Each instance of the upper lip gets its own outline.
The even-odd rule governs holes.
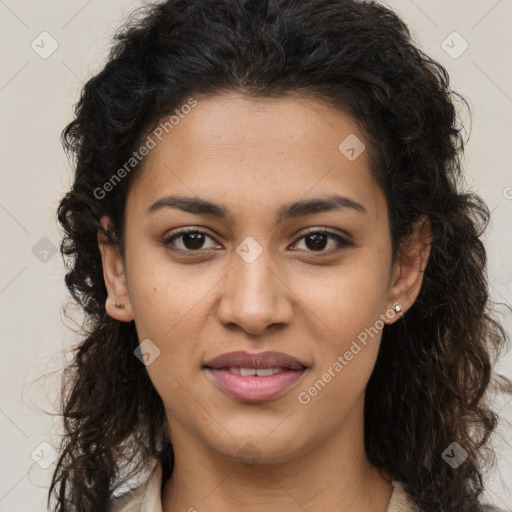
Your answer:
[[[216,369],[228,368],[232,367],[243,368],[266,369],[271,368],[287,368],[295,370],[301,370],[307,367],[294,357],[280,352],[269,351],[258,353],[251,353],[244,351],[236,351],[223,354],[207,362],[204,366],[209,368]]]

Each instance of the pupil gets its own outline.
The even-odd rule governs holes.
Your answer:
[[[183,240],[186,247],[191,250],[195,250],[200,249],[204,241],[203,238],[204,235],[196,232],[197,233],[187,233],[182,236],[184,236]],[[306,244],[310,250],[321,250],[325,248],[327,237],[325,234],[317,234],[308,235],[306,238]]]
[[[306,237],[306,245],[307,245],[309,249],[324,249],[325,247],[325,243],[327,238],[325,234],[321,234],[317,233],[313,234]],[[313,240],[313,247],[311,247],[311,244],[308,244],[308,240]],[[321,239],[323,239],[323,244],[321,240]]]
[[[203,234],[199,233],[186,233],[183,240],[184,244],[187,249],[195,250],[196,249],[200,249],[203,243]],[[187,238],[188,240],[192,239],[192,245],[191,247],[189,243],[187,243]]]

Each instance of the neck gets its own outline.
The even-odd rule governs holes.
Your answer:
[[[310,448],[304,449],[300,455],[278,463],[267,463],[263,460],[251,465],[224,457],[198,441],[173,422],[172,428],[175,463],[171,478],[165,484],[162,502],[164,512],[207,510],[211,512],[252,512],[257,508],[258,512],[288,512],[300,510],[315,512],[330,510],[337,512],[385,512],[389,503],[392,489],[389,474],[385,479],[365,456],[362,420],[362,411],[355,417],[361,425],[347,425],[333,436]],[[348,432],[360,432],[357,436],[349,436]]]

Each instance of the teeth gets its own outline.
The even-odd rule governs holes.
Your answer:
[[[270,368],[268,369],[257,369],[256,371],[256,375],[264,377],[265,376],[270,376],[278,373],[282,371],[282,369],[280,368]]]
[[[276,374],[282,371],[282,368],[257,369],[251,368],[243,368],[231,367],[229,369],[230,373],[243,376],[243,377],[250,376],[258,376],[262,377],[269,376]]]

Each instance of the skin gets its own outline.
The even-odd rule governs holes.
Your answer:
[[[150,339],[161,353],[146,369],[164,403],[176,458],[173,476],[166,482],[162,498],[164,512],[187,510],[231,511],[274,511],[326,511],[386,512],[392,489],[389,476],[371,465],[364,454],[363,413],[365,389],[376,360],[381,334],[380,330],[307,405],[299,402],[298,393],[308,390],[366,328],[373,326],[382,314],[389,325],[401,317],[388,311],[398,302],[406,313],[419,293],[431,238],[428,222],[417,223],[399,261],[393,262],[386,200],[371,173],[368,150],[351,162],[337,148],[352,133],[365,143],[365,135],[354,119],[315,100],[292,96],[254,101],[232,92],[205,99],[198,98],[198,104],[148,153],[142,172],[130,190],[126,206],[125,256],[99,236],[105,280],[109,296],[105,307],[110,316],[124,322],[135,320],[139,340]],[[256,352],[274,350],[290,354],[310,367],[293,388],[273,400],[249,404],[230,397],[213,384],[202,367],[207,360],[234,349]],[[365,207],[366,214],[349,208],[312,214],[275,223],[275,212],[286,203],[335,193],[351,198]],[[196,196],[225,205],[232,217],[222,220],[166,207],[149,215],[148,209],[156,200],[171,194]],[[174,240],[174,246],[190,252],[180,255],[163,246],[162,239],[189,225],[207,234],[202,245],[185,236]],[[333,232],[353,242],[342,248],[330,237],[316,244],[304,237],[308,228]],[[250,235],[263,250],[250,264],[235,250]],[[257,460],[251,463],[249,442]],[[124,309],[115,308],[113,302],[125,305]]]

